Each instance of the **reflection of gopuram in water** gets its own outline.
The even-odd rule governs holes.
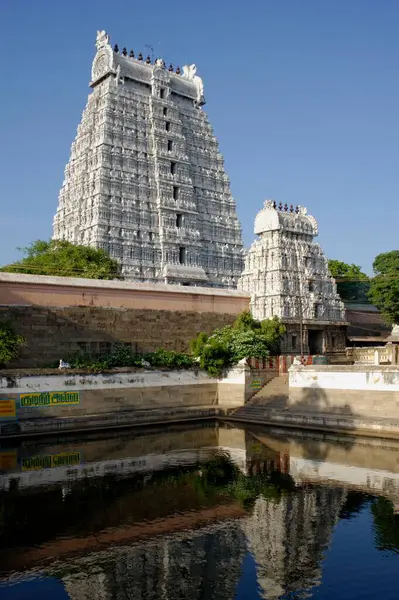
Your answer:
[[[116,599],[125,600],[138,600],[142,598],[146,600],[179,600],[183,598],[189,600],[233,600],[236,586],[240,576],[240,570],[245,551],[245,538],[238,522],[230,523],[228,527],[222,525],[213,527],[204,531],[189,533],[163,540],[159,540],[128,548],[109,556],[102,561],[100,556],[84,565],[84,572],[77,575],[69,575],[63,578],[64,586],[72,600]]]
[[[252,553],[256,562],[258,582],[264,598],[277,600],[282,594],[308,589],[321,581],[321,562],[323,558],[323,551],[328,547],[333,529],[338,520],[339,513],[346,499],[346,493],[343,489],[323,488],[305,491],[301,490],[294,495],[282,497],[278,502],[261,497],[257,499],[251,517],[243,520],[242,525],[249,544],[249,549]],[[301,597],[308,597],[305,590]]]
[[[382,495],[393,501],[399,497],[399,441],[334,439],[322,434],[255,428],[247,429],[208,426],[195,429],[183,428],[167,432],[124,437],[120,435],[101,441],[68,443],[68,456],[62,444],[39,448],[33,444],[21,449],[20,467],[12,466],[8,451],[2,498],[11,493],[5,518],[26,517],[39,537],[21,552],[20,542],[27,539],[23,530],[11,529],[13,551],[9,552],[4,540],[0,552],[0,561],[5,557],[5,572],[44,569],[49,576],[60,578],[72,600],[179,600],[233,600],[243,572],[244,559],[249,551],[254,561],[259,592],[261,598],[278,600],[283,594],[294,594],[298,598],[310,597],[311,588],[321,582],[323,557],[329,546],[334,528],[347,505],[348,489]],[[244,504],[232,486],[204,482],[207,462],[216,454],[230,457],[240,484],[259,479],[266,487],[252,495],[249,504]],[[278,484],[268,496],[267,484],[275,474]],[[76,464],[64,465],[65,457],[76,457]],[[40,464],[52,466],[40,470]]]

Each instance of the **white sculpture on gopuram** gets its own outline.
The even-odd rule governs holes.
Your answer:
[[[97,31],[96,44],[97,50],[99,50],[104,47],[106,47],[109,43],[110,38],[109,37],[107,33],[103,30],[104,31]]]
[[[328,262],[320,246],[313,240],[318,234],[318,226],[314,217],[308,214],[307,209],[302,206],[277,205],[273,200],[266,200],[263,208],[255,217],[255,233],[258,237],[253,243],[247,254],[244,271],[238,283],[238,288],[251,294],[251,311],[254,317],[260,320],[277,317],[285,323],[287,332],[283,340],[283,350],[289,352],[310,351],[312,354],[344,349],[346,326],[344,306],[337,292],[336,285],[328,270]]]
[[[201,105],[205,105],[204,88],[202,78],[196,75],[196,64],[190,65],[183,65],[183,77],[193,81],[196,86],[197,90],[197,102]]]
[[[53,225],[53,237],[67,239],[75,243],[102,248],[121,263],[124,278],[133,280],[219,287],[234,287],[243,269],[244,261],[241,229],[224,166],[224,161],[206,114],[200,107],[205,104],[203,84],[195,65],[184,66],[182,76],[179,68],[167,67],[161,58],[154,63],[141,55],[111,47],[109,37],[105,31],[98,31],[96,41],[97,52],[92,64],[91,91],[72,147]]]

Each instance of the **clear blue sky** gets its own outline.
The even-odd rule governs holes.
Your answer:
[[[175,65],[196,62],[198,75],[203,76],[208,113],[225,159],[247,246],[253,239],[253,221],[265,198],[307,206],[320,224],[319,240],[329,257],[362,265],[369,273],[374,255],[398,248],[399,206],[398,148],[399,138],[399,0],[205,0],[200,3],[180,0],[139,2],[99,0],[0,0],[0,19],[2,35],[0,117],[0,265],[19,257],[16,248],[36,239],[49,237],[64,169],[87,96],[97,28],[108,30],[112,42],[145,53],[145,44],[153,44],[156,55]]]

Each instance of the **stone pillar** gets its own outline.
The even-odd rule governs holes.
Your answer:
[[[388,344],[387,345],[392,347],[391,355],[392,357],[392,364],[397,365],[399,364],[399,325],[395,324],[392,329],[392,333],[391,334],[387,339]]]
[[[374,352],[374,365],[379,365],[380,363],[380,354],[378,349],[377,348]]]

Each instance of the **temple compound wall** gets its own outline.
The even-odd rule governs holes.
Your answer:
[[[289,370],[289,409],[303,413],[311,413],[316,414],[325,413],[342,417],[359,417],[373,419],[390,419],[397,420],[398,416],[397,404],[399,397],[399,368],[395,365],[367,365],[363,364],[350,366],[314,365],[305,367],[296,365],[291,366]]]
[[[286,332],[282,341],[281,353],[324,354],[338,354],[344,351],[346,343],[346,329],[345,308],[337,292],[336,285],[328,270],[328,262],[320,246],[314,240],[318,233],[318,227],[315,218],[308,214],[305,207],[279,206],[271,200],[266,200],[263,209],[256,215],[254,231],[259,237],[253,243],[247,254],[244,270],[237,287],[251,294],[250,306],[253,316],[260,320],[277,317],[286,325]]]
[[[103,249],[120,262],[125,279],[199,286],[235,288],[243,267],[244,254],[241,229],[224,164],[213,130],[202,107],[205,103],[202,79],[197,75],[195,65],[167,69],[163,59],[152,60],[111,46],[109,36],[103,31],[97,33],[97,51],[93,61],[90,85],[92,89],[72,146],[53,224],[53,238]]]
[[[18,360],[9,367],[42,367],[78,353],[96,354],[108,352],[116,341],[132,345],[133,351],[148,352],[161,347],[171,350],[187,351],[190,342],[201,330],[210,333],[216,328],[231,324],[238,314],[249,307],[249,297],[246,293],[233,290],[113,281],[94,280],[0,273],[0,323],[10,323],[15,330],[26,337],[27,343]]]

